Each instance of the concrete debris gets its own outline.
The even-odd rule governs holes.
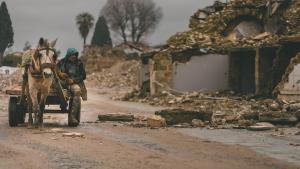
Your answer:
[[[172,125],[172,127],[177,128],[192,128],[193,126],[189,123],[182,123],[178,124]]]
[[[284,113],[281,111],[271,111],[273,112],[269,112],[261,113],[259,116],[259,121],[262,122],[269,122],[273,124],[288,125],[296,125],[298,123],[298,119],[293,115],[288,113]]]
[[[88,74],[95,72],[99,72],[103,69],[107,69],[112,67],[115,64],[120,61],[124,61],[126,57],[125,53],[123,51],[116,48],[105,47],[99,48],[101,47],[89,47],[84,50],[81,58],[85,65],[86,70]]]
[[[226,4],[219,3],[223,5],[214,5],[203,9],[199,9],[190,19],[190,30],[182,33],[179,33],[171,37],[168,41],[169,48],[166,50],[175,51],[182,51],[194,48],[202,48],[212,52],[220,52],[232,48],[250,48],[274,44],[276,44],[280,38],[293,34],[300,34],[300,19],[299,15],[300,9],[300,1],[295,1],[287,2],[279,1],[272,4],[268,4],[267,1],[255,0],[248,0],[246,1],[231,1]],[[264,28],[261,28],[256,31],[261,33],[250,36],[243,36],[239,37],[238,35],[241,35],[241,31],[238,31],[237,36],[235,31],[231,31],[238,26],[233,24],[240,20],[248,21],[244,16],[249,16],[248,20],[255,17],[256,23],[262,23]],[[278,6],[270,11],[269,5],[273,6]],[[230,39],[228,35],[232,35],[235,37]],[[279,22],[274,23],[274,20],[278,20]],[[249,24],[255,23],[253,22]]]
[[[99,122],[100,121],[120,121],[127,122],[134,121],[134,115],[126,114],[105,114],[103,115],[102,114],[98,115]]]
[[[22,81],[22,75],[23,73],[22,69],[20,69],[18,70],[11,75],[0,75],[0,92],[4,92],[8,89],[14,86],[21,85]]]
[[[153,128],[166,127],[167,124],[165,119],[160,116],[154,115],[152,116],[147,118],[147,126]]]
[[[137,71],[139,66],[139,62],[134,60],[130,60],[132,61],[127,61],[119,62],[115,64],[111,67],[106,69],[102,69],[101,71],[92,73],[87,75],[87,86],[89,87],[104,88],[118,88],[116,89],[123,88],[134,88],[137,84]]]
[[[61,128],[54,128],[49,130],[51,131],[49,132],[54,133],[66,133],[66,130],[65,130]]]
[[[270,123],[256,123],[255,125],[247,127],[248,130],[257,131],[261,131],[274,129],[276,127]]]
[[[290,143],[289,145],[293,146],[298,147],[300,146],[300,144],[296,143]]]
[[[166,119],[166,123],[169,125],[173,125],[183,123],[187,123],[192,124],[192,120],[196,119],[200,119],[204,121],[211,121],[212,112],[196,111],[187,110],[181,109],[168,109],[166,110],[162,110],[154,113],[157,115],[161,115],[160,116]]]
[[[229,91],[225,92],[218,92],[208,93],[196,92],[176,94],[166,92],[162,92],[161,95],[149,96],[140,99],[138,92],[131,93],[132,98],[127,98],[123,100],[152,104],[151,105],[171,107],[175,109],[163,110],[155,113],[166,119],[166,124],[171,125],[185,123],[192,124],[193,119],[198,119],[204,121],[210,121],[209,125],[217,128],[222,126],[226,126],[229,124],[233,124],[242,127],[252,126],[259,122],[268,122],[275,125],[287,125],[294,126],[299,122],[300,110],[300,103],[292,100],[290,101],[266,98],[262,98],[252,95],[239,95],[232,92]]]
[[[79,137],[80,138],[84,138],[84,134],[76,132],[66,132],[68,133],[63,133],[62,136],[65,137],[70,137],[74,138]]]
[[[192,126],[194,127],[198,127],[202,128],[206,126],[206,124],[201,120],[197,119],[193,119],[192,122]]]

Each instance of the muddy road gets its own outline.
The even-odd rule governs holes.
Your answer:
[[[28,129],[23,126],[12,128],[8,127],[8,122],[7,107],[8,97],[4,95],[0,95],[0,169],[49,169],[142,169],[201,169],[295,169],[300,168],[300,164],[297,163],[299,149],[299,147],[295,147],[290,150],[296,160],[292,160],[284,155],[273,158],[270,155],[255,151],[247,146],[239,145],[239,141],[226,144],[215,142],[224,137],[230,140],[231,136],[225,133],[222,137],[209,137],[209,130],[203,135],[198,131],[169,128],[167,129],[159,129],[135,128],[119,123],[91,123],[97,119],[97,115],[101,113],[116,113],[120,112],[144,115],[150,115],[160,108],[141,104],[112,101],[106,95],[100,94],[95,90],[89,90],[89,100],[83,104],[82,111],[82,119],[83,123],[77,128],[68,128],[66,124],[67,120],[67,115],[45,115],[45,130]],[[83,133],[84,137],[65,137],[58,131],[62,131]],[[292,141],[297,142],[299,138],[296,138]],[[61,128],[58,130],[53,130],[53,128]]]

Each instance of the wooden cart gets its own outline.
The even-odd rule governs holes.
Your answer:
[[[79,100],[78,106],[72,106],[73,99],[71,94],[69,90],[63,89],[58,79],[55,79],[55,80],[51,88],[51,90],[49,96],[48,96],[46,101],[46,105],[59,105],[60,109],[45,109],[45,113],[52,113],[50,114],[61,113],[70,114],[71,111],[76,112],[76,118],[80,123],[81,105],[81,101]],[[28,97],[25,93],[26,87],[27,84],[23,82],[23,85],[18,86],[6,91],[6,94],[10,96],[8,108],[9,120],[9,125],[12,127],[18,126],[18,124],[23,124],[25,121],[26,113],[28,113],[29,109]],[[77,109],[78,110],[73,110],[73,109]]]

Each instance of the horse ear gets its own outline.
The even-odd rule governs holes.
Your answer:
[[[56,39],[50,43],[50,48],[51,46],[53,49],[56,44],[58,39]]]
[[[44,38],[41,37],[39,41],[39,45],[40,47],[43,46],[45,41]]]

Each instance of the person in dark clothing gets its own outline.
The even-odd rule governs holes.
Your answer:
[[[83,100],[87,100],[87,94],[86,89],[84,83],[85,78],[86,80],[86,72],[84,66],[82,62],[78,57],[79,54],[77,50],[73,48],[69,48],[66,55],[63,59],[59,61],[58,66],[58,74],[60,78],[62,81],[63,86],[71,91],[72,97],[72,103],[73,109],[71,109],[75,111],[77,110],[78,111],[78,108],[73,108],[79,106],[79,110],[80,108],[80,98],[81,96]],[[79,121],[77,113],[79,113],[80,112],[70,112],[69,115],[69,124],[76,126],[79,124]]]

